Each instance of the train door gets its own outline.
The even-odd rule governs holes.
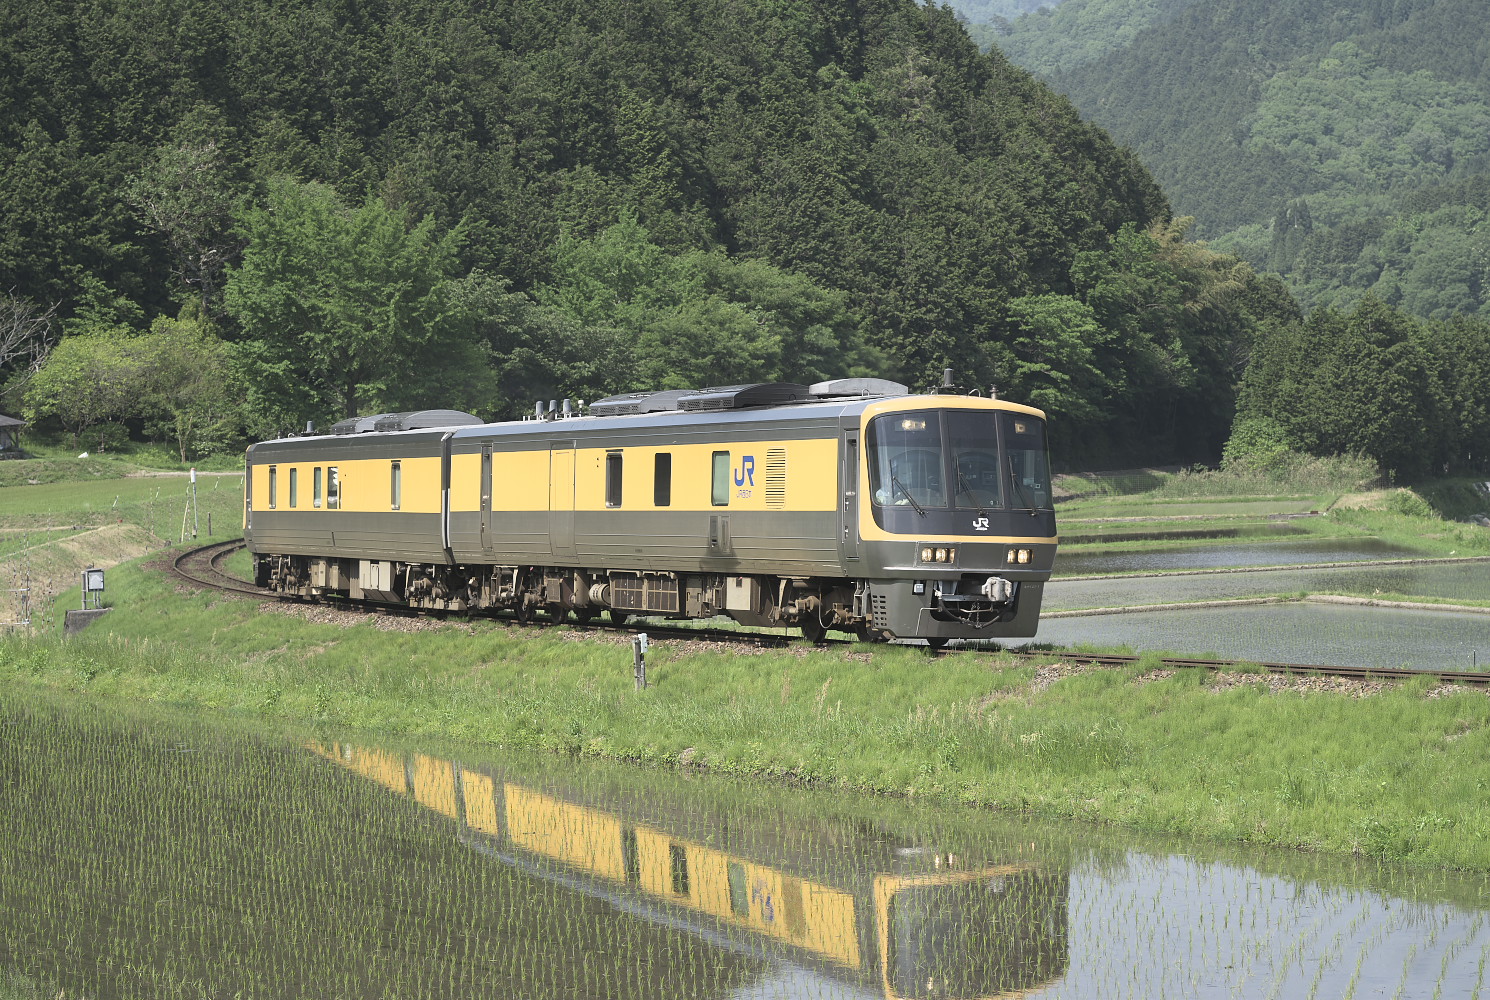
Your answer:
[[[574,527],[575,492],[575,466],[576,454],[573,441],[565,442],[555,442],[556,446],[551,448],[550,461],[549,531],[552,552],[555,557],[575,558]]]
[[[492,510],[492,443],[482,444],[480,483],[480,538],[483,551],[489,553],[493,551]]]
[[[859,557],[858,489],[859,483],[859,429],[844,430],[841,435],[840,462],[840,552],[845,561],[856,561]]]

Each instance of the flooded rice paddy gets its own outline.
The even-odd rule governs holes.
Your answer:
[[[1490,939],[1490,885],[1483,879],[1313,857],[1186,845],[1086,828],[1028,824],[995,816],[544,758],[496,758],[482,751],[434,752],[324,735],[290,741],[163,716],[134,716],[85,704],[0,702],[0,995],[60,997],[991,998],[1485,996]]]
[[[1244,544],[1195,544],[1145,550],[1106,549],[1095,552],[1058,551],[1055,566],[1057,578],[1092,574],[1131,573],[1228,567],[1273,566],[1411,558],[1418,554],[1413,550],[1372,538],[1345,539],[1333,538],[1288,539],[1271,542],[1255,541]]]
[[[1180,545],[1148,550],[1110,550],[1058,555],[1057,575],[1045,588],[1042,611],[1048,615],[1093,609],[1135,609],[1126,614],[1044,618],[1037,641],[1060,646],[1122,647],[1181,655],[1354,666],[1415,667],[1426,669],[1490,669],[1490,613],[1299,603],[1141,611],[1150,606],[1234,601],[1293,595],[1344,595],[1397,602],[1490,603],[1490,560],[1403,562],[1413,551],[1375,539],[1287,538]],[[1100,578],[1081,578],[1096,573],[1111,574]]]
[[[1218,657],[1222,659],[1374,667],[1411,667],[1428,670],[1490,670],[1490,614],[1461,613],[1307,603],[1288,603],[1251,606],[1170,610],[1045,620],[1041,622],[1037,641],[1062,646],[1125,646],[1137,651],[1160,651],[1181,656]]]
[[[1370,565],[1289,570],[1078,580],[1054,579],[1045,587],[1043,609],[1047,611],[1240,599],[1303,592],[1331,594],[1398,595],[1404,599],[1431,598],[1448,601],[1490,601],[1490,561],[1417,565]]]

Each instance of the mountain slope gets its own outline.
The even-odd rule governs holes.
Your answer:
[[[1368,289],[1415,312],[1431,316],[1485,309],[1490,280],[1484,261],[1484,189],[1474,181],[1490,172],[1490,41],[1481,0],[1208,0],[1138,34],[1131,46],[1050,78],[1088,116],[1138,153],[1181,213],[1197,218],[1196,234],[1286,275],[1306,304],[1349,301]],[[1468,254],[1461,267],[1424,266],[1414,244],[1424,253],[1449,245]],[[1412,201],[1426,197],[1434,206],[1427,214]],[[1431,283],[1454,285],[1448,295],[1434,292]],[[1060,13],[1080,13],[1073,0]]]

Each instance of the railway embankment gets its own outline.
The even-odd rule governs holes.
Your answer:
[[[0,639],[0,684],[47,689],[93,698],[167,703],[197,711],[325,726],[327,731],[463,742],[684,768],[1248,842],[1490,871],[1490,697],[1485,691],[1419,679],[1403,683],[1167,669],[1153,656],[1121,669],[1086,666],[1056,652],[1033,662],[988,652],[929,657],[918,648],[851,645],[770,650],[702,640],[660,640],[648,652],[648,689],[634,686],[630,637],[490,622],[397,617],[201,592],[185,585],[156,556],[112,571],[108,628],[67,640],[49,637]]]

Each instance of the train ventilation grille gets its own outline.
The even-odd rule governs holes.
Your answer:
[[[787,488],[787,463],[786,448],[772,448],[767,451],[765,469],[765,502],[768,509],[782,509],[786,508]]]

